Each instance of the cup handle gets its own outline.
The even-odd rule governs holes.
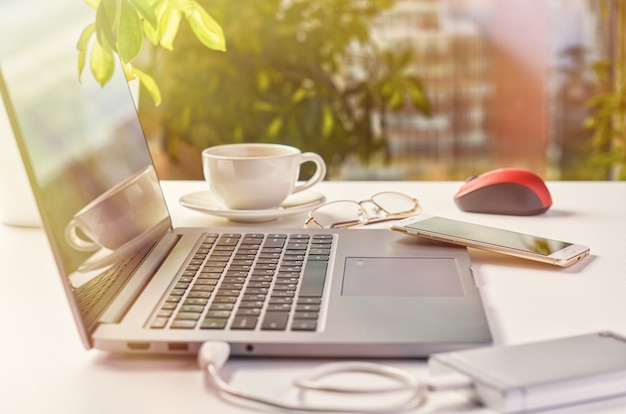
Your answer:
[[[325,178],[326,172],[326,166],[325,162],[321,156],[315,153],[311,152],[306,152],[301,154],[301,160],[300,164],[303,164],[307,162],[312,162],[316,165],[316,169],[315,173],[309,180],[302,183],[296,184],[292,192],[292,194],[302,191],[311,187],[319,182]]]
[[[67,241],[71,246],[77,250],[84,251],[95,251],[100,249],[100,246],[93,242],[85,240],[78,235],[76,231],[78,224],[75,219],[72,219],[66,227],[65,232],[65,237]]]

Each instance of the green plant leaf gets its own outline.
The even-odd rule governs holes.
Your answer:
[[[98,41],[93,43],[93,44],[90,56],[90,67],[95,78],[101,86],[104,86],[111,78],[114,72],[114,57],[110,48],[102,47]]]
[[[262,70],[258,72],[257,77],[257,86],[258,90],[262,92],[266,91],[269,87],[271,82],[270,77],[267,71]]]
[[[150,95],[156,107],[162,103],[162,98],[160,90],[156,82],[153,77],[142,71],[134,67],[133,68],[133,73],[139,80],[146,90]]]
[[[96,13],[96,18],[95,23],[96,27],[95,31],[97,36],[98,41],[102,47],[112,50],[116,48],[116,44],[112,28],[113,22],[109,19],[114,19],[115,15],[114,1],[112,6],[109,4],[113,2],[109,0],[107,1],[102,1],[98,6]]]
[[[168,50],[173,50],[173,43],[178,32],[182,17],[182,13],[178,9],[171,7],[167,7],[164,11],[162,18],[161,18],[159,27],[160,39],[159,43],[164,48]]]
[[[612,97],[612,93],[610,92],[603,92],[595,95],[590,98],[586,101],[586,105],[589,107],[598,107],[605,106],[610,102]]]
[[[220,51],[225,51],[226,49],[225,39],[223,31],[220,25],[200,6],[194,1],[192,1],[193,7],[189,8],[185,8],[184,12],[188,22],[192,30],[198,39],[208,48]]]
[[[401,108],[403,106],[404,102],[404,96],[401,90],[397,89],[394,89],[392,94],[389,100],[389,107],[393,110],[397,110]]]
[[[276,116],[271,122],[266,130],[266,136],[271,138],[275,138],[279,133],[281,129],[283,122],[283,118],[280,116]]]
[[[388,78],[383,78],[379,83],[377,87],[377,89],[380,95],[383,100],[388,101],[391,97],[393,93],[393,86],[391,82]]]
[[[328,105],[324,105],[323,108],[322,137],[329,137],[334,127],[334,120],[333,115],[331,109]]]
[[[117,34],[117,50],[123,62],[130,62],[138,56],[141,51],[143,43],[143,30],[140,16],[138,12],[129,1],[122,1],[121,5],[119,22]]]
[[[85,27],[82,32],[77,43],[78,57],[78,67],[79,81],[81,80],[81,76],[86,62],[87,55],[87,51],[89,44],[90,39],[91,39],[95,32],[95,23],[92,23]]]
[[[307,90],[303,88],[297,88],[295,92],[292,95],[291,99],[292,103],[298,103],[302,101],[307,95]]]
[[[425,115],[429,116],[432,115],[432,108],[424,87],[420,79],[416,77],[408,77],[406,81],[406,87],[408,92],[410,96],[414,107]]]
[[[158,20],[154,10],[152,6],[145,0],[129,0],[132,4],[141,17],[147,22],[148,22],[150,26],[157,30],[158,27]]]
[[[270,103],[261,101],[258,101],[253,104],[254,109],[258,111],[267,112],[279,113],[281,109],[277,106]]]
[[[413,53],[411,49],[407,49],[402,52],[401,51],[398,57],[397,57],[399,69],[402,70],[407,69],[414,61],[414,57]]]
[[[89,6],[95,10],[96,9],[97,9],[100,3],[100,0],[85,0],[85,3]]]
[[[149,40],[154,46],[159,45],[160,41],[160,23],[163,17],[164,13],[168,6],[169,0],[162,0],[155,4],[153,10],[157,23],[154,27],[145,21],[144,22],[144,33]]]
[[[132,80],[136,78],[136,76],[133,72],[134,69],[132,63],[126,63],[122,65],[123,70],[126,80],[128,81]]]

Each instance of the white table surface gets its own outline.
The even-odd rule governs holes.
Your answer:
[[[234,405],[220,398],[203,383],[203,375],[192,358],[162,358],[113,355],[83,348],[63,293],[43,230],[0,225],[0,326],[3,330],[0,342],[0,413],[160,413],[201,412],[224,413],[259,412],[246,407]],[[588,245],[593,255],[582,263],[565,269],[474,250],[470,252],[496,343],[512,344],[609,329],[626,335],[626,182],[549,182],[554,204],[546,214],[534,217],[515,217],[464,213],[457,209],[451,198],[461,184],[456,182],[324,182],[316,188],[331,200],[346,198],[360,200],[384,190],[402,191],[418,198],[426,212]],[[318,360],[232,359],[221,372],[234,385],[254,393],[291,401],[296,395],[289,383],[291,379],[320,364]],[[184,194],[205,189],[206,183],[199,181],[163,181],[163,186],[175,226],[217,226],[233,225],[228,220],[189,210],[179,205],[178,198]],[[458,391],[434,395],[426,406],[417,412],[488,413],[492,411],[472,404]],[[626,413],[626,398],[618,398],[551,411],[555,413]],[[426,375],[425,361],[393,360],[385,363],[406,369],[418,376]],[[277,219],[272,225],[301,227],[305,214]],[[313,402],[331,402],[331,398],[316,395]],[[259,228],[265,224],[250,224]],[[345,380],[361,381],[356,377]]]

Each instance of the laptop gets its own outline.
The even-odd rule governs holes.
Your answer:
[[[78,82],[75,45],[79,34],[93,16],[73,0],[45,8],[30,7],[26,16],[0,12],[13,18],[2,22],[2,39],[13,39],[0,45],[0,91],[18,144],[72,313],[85,346],[113,352],[152,354],[194,354],[205,340],[229,341],[234,355],[248,356],[335,357],[425,357],[433,353],[489,345],[492,339],[466,248],[434,244],[383,229],[321,230],[273,227],[173,228],[137,112],[119,63],[111,80],[102,88],[86,73]]]

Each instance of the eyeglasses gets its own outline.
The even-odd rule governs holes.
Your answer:
[[[404,218],[416,214],[420,208],[418,200],[405,194],[397,192],[382,192],[374,195],[369,199],[360,201],[342,200],[326,203],[312,210],[309,214],[303,228],[315,226],[322,228],[348,228]]]

